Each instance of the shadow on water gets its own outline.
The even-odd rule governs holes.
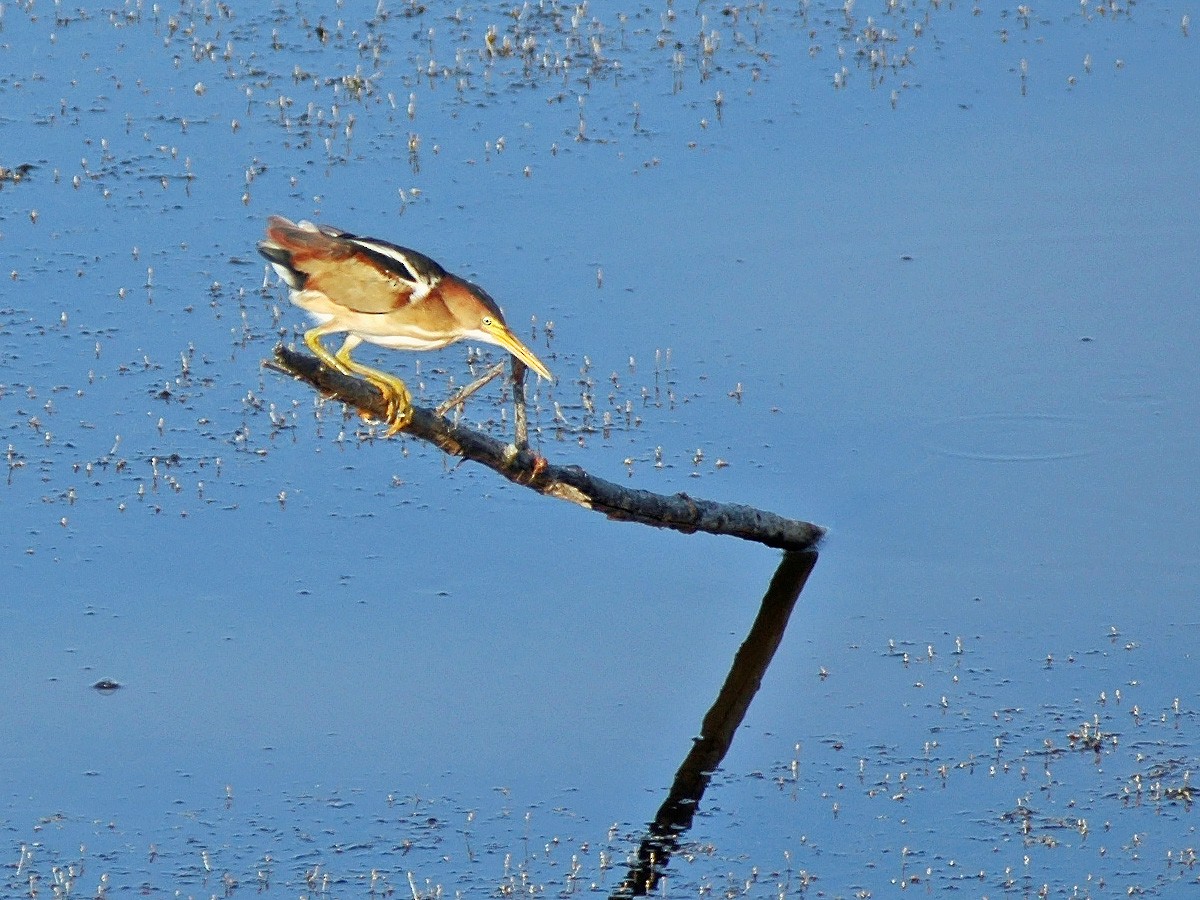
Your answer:
[[[778,648],[798,598],[819,557],[817,551],[787,551],[772,578],[755,619],[713,704],[704,717],[700,732],[678,770],[667,796],[647,830],[627,875],[611,896],[616,898],[648,895],[654,891],[682,837],[689,829],[714,771],[720,766]]]

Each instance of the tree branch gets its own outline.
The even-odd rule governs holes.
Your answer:
[[[403,431],[409,436],[432,444],[447,453],[485,465],[512,482],[599,512],[613,519],[632,521],[687,533],[701,532],[733,536],[786,550],[814,549],[824,534],[824,528],[807,522],[792,520],[749,506],[704,500],[681,493],[670,496],[625,487],[589,474],[582,467],[555,465],[530,450],[502,442],[466,426],[455,424],[426,408],[414,407],[412,421]],[[279,344],[273,360],[264,361],[264,366],[288,375],[380,420],[387,410],[381,393],[369,383],[325,368],[317,359]]]

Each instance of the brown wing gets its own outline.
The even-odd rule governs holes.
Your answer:
[[[268,220],[267,239],[258,245],[260,252],[279,269],[293,289],[319,291],[339,305],[360,313],[387,313],[424,298],[445,273],[437,264],[420,254],[385,242],[363,238],[325,226],[320,227],[305,223],[298,225],[274,215]]]

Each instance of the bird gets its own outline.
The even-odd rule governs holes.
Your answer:
[[[554,381],[548,369],[507,325],[500,307],[483,288],[451,273],[434,260],[420,252],[379,239],[356,235],[331,226],[270,216],[265,238],[256,245],[289,289],[291,302],[307,311],[318,324],[304,332],[303,341],[324,365],[345,375],[361,376],[380,390],[387,404],[388,436],[402,430],[412,419],[412,401],[405,383],[397,376],[361,364],[349,356],[363,341],[395,349],[430,350],[443,348],[459,340],[475,340],[502,347],[547,381]],[[333,354],[320,341],[324,335],[346,333],[342,347]]]

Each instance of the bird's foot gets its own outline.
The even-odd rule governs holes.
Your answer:
[[[412,421],[413,409],[410,395],[404,382],[399,378],[380,372],[373,372],[366,377],[384,396],[386,403],[386,412],[384,420],[387,424],[386,436],[392,436],[406,427]]]

